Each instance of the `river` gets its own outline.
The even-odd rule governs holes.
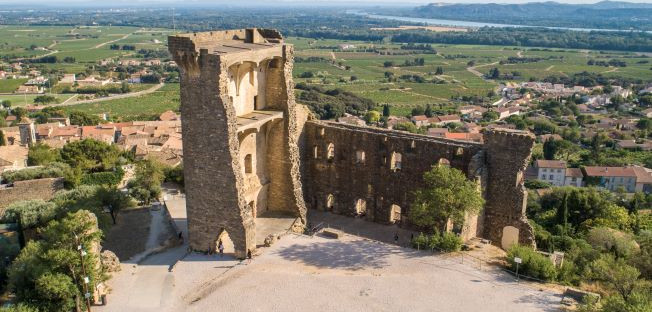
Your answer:
[[[355,10],[349,10],[345,13],[364,16],[371,18],[395,20],[416,23],[421,23],[431,25],[462,27],[477,28],[486,27],[498,27],[502,28],[509,27],[513,27],[522,28],[527,27],[566,30],[577,31],[583,31],[585,32],[592,31],[627,32],[631,30],[605,29],[579,28],[560,27],[542,26],[503,24],[479,22],[453,20],[426,18],[422,18],[399,16],[382,15],[370,14],[366,12]],[[644,31],[647,33],[652,33],[652,31]]]

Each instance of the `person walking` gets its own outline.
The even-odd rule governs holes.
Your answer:
[[[252,260],[252,255],[251,250],[248,250],[247,253],[247,259],[248,259],[247,263],[250,264]]]
[[[218,248],[220,255],[221,258],[223,258],[224,250],[224,246],[221,240],[220,240],[218,244]]]
[[[399,238],[398,232],[396,232],[394,238],[396,244],[398,244]]]

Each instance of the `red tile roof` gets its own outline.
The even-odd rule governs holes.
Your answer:
[[[566,168],[566,163],[565,161],[551,160],[537,160],[535,165],[539,168],[554,168],[561,169]]]
[[[605,167],[592,166],[588,167],[585,167],[584,170],[587,176],[593,176],[614,177],[636,177],[635,172],[632,167]]]

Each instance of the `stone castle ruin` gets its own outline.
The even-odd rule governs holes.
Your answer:
[[[184,168],[190,248],[205,251],[215,248],[215,242],[227,232],[234,245],[236,256],[242,258],[256,247],[256,219],[271,214],[294,218],[296,224],[306,224],[307,207],[350,216],[361,216],[369,221],[410,228],[411,224],[405,217],[409,210],[412,191],[422,186],[422,174],[436,164],[446,164],[461,170],[480,187],[486,200],[485,208],[480,216],[468,216],[464,225],[456,225],[463,238],[484,237],[505,247],[513,243],[534,244],[533,232],[525,217],[526,193],[523,187],[523,172],[531,154],[534,139],[531,134],[517,131],[497,130],[484,132],[484,144],[441,139],[415,134],[313,120],[305,107],[295,102],[292,77],[293,61],[293,46],[285,43],[280,33],[275,30],[253,28],[169,36],[169,49],[181,71],[181,111],[183,128]]]

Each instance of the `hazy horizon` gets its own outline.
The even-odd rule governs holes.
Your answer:
[[[487,1],[465,0],[411,0],[407,1],[391,0],[358,0],[354,1],[340,0],[313,0],[309,1],[293,0],[283,0],[277,1],[272,4],[268,1],[252,0],[245,0],[234,3],[230,1],[191,0],[193,1],[175,0],[120,0],[112,1],[109,5],[106,1],[92,0],[67,0],[57,1],[35,0],[0,0],[0,5],[26,6],[38,4],[42,6],[51,7],[63,6],[100,7],[141,6],[159,4],[182,4],[192,6],[206,6],[227,5],[232,7],[254,5],[277,6],[285,4],[301,6],[312,5],[320,5],[327,6],[335,4],[339,6],[344,5],[350,6],[363,5],[421,5],[429,3],[488,3],[511,4],[519,4],[535,2],[554,2],[572,4],[590,4],[600,2],[603,0],[568,0],[546,1],[510,0]],[[625,1],[612,1],[615,2],[646,3],[652,3],[652,0],[629,0]]]

